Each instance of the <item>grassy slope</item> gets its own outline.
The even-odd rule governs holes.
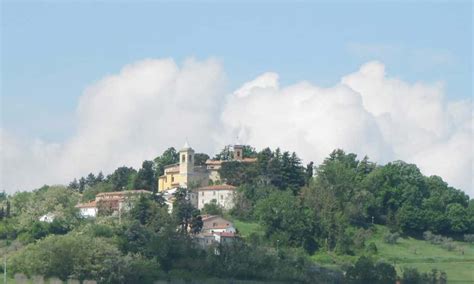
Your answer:
[[[414,267],[422,271],[430,271],[433,269],[444,271],[447,273],[449,282],[457,282],[474,283],[474,245],[461,242],[456,242],[457,248],[451,252],[438,245],[433,245],[428,242],[411,238],[401,238],[397,244],[391,245],[383,242],[383,235],[386,231],[386,228],[382,226],[377,226],[377,231],[368,242],[373,241],[376,245],[378,249],[378,255],[386,260],[395,264],[399,273],[405,267]]]
[[[378,249],[377,257],[381,258],[395,265],[400,276],[404,267],[413,267],[422,272],[428,272],[434,269],[446,272],[450,283],[474,283],[474,245],[460,242],[456,242],[457,248],[453,251],[446,250],[437,245],[433,245],[428,242],[411,238],[403,238],[399,239],[398,243],[393,245],[387,244],[383,241],[383,236],[388,230],[383,226],[376,226],[376,231],[366,243],[374,242]],[[329,267],[338,268],[341,263],[354,262],[359,256],[338,256],[323,252],[312,256],[312,259]],[[262,234],[261,226],[257,223],[246,222],[238,220],[233,220],[234,224],[244,238],[253,233]],[[359,252],[358,255],[364,252]]]

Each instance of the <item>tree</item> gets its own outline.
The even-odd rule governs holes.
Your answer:
[[[205,204],[202,210],[202,213],[212,215],[222,215],[222,209],[217,203],[216,199],[212,199],[210,203]]]
[[[137,175],[134,181],[134,189],[143,189],[151,191],[156,192],[157,188],[157,183],[156,172],[154,169],[154,162],[150,161],[144,161],[142,164],[142,168],[138,171]]]
[[[99,183],[104,181],[104,176],[102,172],[103,171],[100,171],[97,176],[96,179],[96,183]]]
[[[96,183],[96,178],[94,174],[93,173],[89,173],[87,177],[86,178],[86,185],[90,187],[94,186]]]
[[[118,168],[110,175],[109,179],[114,189],[116,190],[133,189],[133,183],[134,178],[137,173],[135,169],[128,167],[123,166]]]
[[[5,217],[8,218],[12,215],[10,213],[11,207],[10,202],[8,199],[6,203],[6,208]]]
[[[154,159],[154,161],[156,165],[156,176],[158,177],[164,174],[164,167],[171,164],[178,163],[179,161],[179,153],[174,149],[176,148],[171,147],[164,151],[162,155]]]
[[[448,220],[449,220],[450,226],[451,231],[457,233],[462,233],[466,232],[469,226],[468,221],[469,223],[467,212],[465,208],[461,205],[457,203],[452,203],[447,206],[446,212]]]
[[[310,180],[313,178],[314,167],[314,163],[312,161],[308,164],[307,164],[305,172],[305,184],[308,185],[309,185]]]
[[[199,230],[199,221],[197,220],[201,212],[193,206],[189,201],[190,197],[190,191],[185,188],[178,188],[174,194],[175,200],[173,203],[173,215],[175,219],[177,224],[180,228],[179,231],[183,234],[188,234],[188,230],[194,233]],[[192,227],[191,225],[196,226]]]
[[[371,258],[365,256],[361,256],[356,262],[353,266],[349,267],[346,274],[346,280],[351,283],[378,283],[382,284],[387,283],[395,283],[396,279],[396,272],[395,268],[391,265],[387,263],[381,262],[375,264]]]
[[[68,187],[74,190],[78,190],[79,188],[79,184],[76,178],[74,178],[74,180],[70,183]]]
[[[204,153],[196,153],[194,156],[194,165],[197,166],[204,166],[206,161],[211,158],[208,155]]]
[[[79,187],[78,189],[81,194],[85,189],[87,183],[85,178],[83,177],[82,176],[79,180]]]

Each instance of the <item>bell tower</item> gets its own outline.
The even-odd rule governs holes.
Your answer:
[[[241,161],[243,158],[243,146],[241,145],[234,145],[233,150],[233,156],[234,160]]]
[[[179,169],[180,175],[189,176],[187,175],[192,175],[194,172],[194,150],[189,146],[187,142],[186,142],[182,149],[179,152]]]

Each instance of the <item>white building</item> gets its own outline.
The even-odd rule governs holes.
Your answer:
[[[195,206],[197,201],[197,209],[203,209],[204,205],[212,202],[212,200],[215,200],[217,205],[221,206],[224,209],[228,210],[234,207],[234,199],[235,191],[236,187],[229,185],[223,184],[221,185],[215,185],[202,187],[195,189],[195,196],[191,198],[191,199]]]
[[[98,210],[96,205],[96,201],[90,201],[92,202],[84,203],[76,205],[76,208],[79,208],[81,216],[86,217],[95,217],[97,216],[97,212]]]
[[[204,233],[223,232],[232,233],[236,233],[236,230],[233,223],[225,219],[220,216],[214,215],[204,215],[202,216],[203,226],[201,232]]]
[[[56,214],[49,212],[51,213],[48,213],[44,215],[40,216],[38,220],[42,222],[52,223],[54,220],[56,216],[54,215]]]

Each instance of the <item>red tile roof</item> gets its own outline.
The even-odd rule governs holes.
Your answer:
[[[96,207],[96,201],[91,201],[87,203],[81,203],[76,205],[75,207],[78,208],[92,208]]]
[[[201,187],[197,189],[197,191],[206,190],[232,190],[236,189],[236,187],[231,185],[223,184],[221,185],[216,185]]]
[[[120,196],[132,194],[149,193],[153,193],[150,191],[145,190],[141,189],[137,189],[139,190],[127,190],[123,191],[107,192],[102,192],[97,194],[96,196],[113,196],[115,195]]]

